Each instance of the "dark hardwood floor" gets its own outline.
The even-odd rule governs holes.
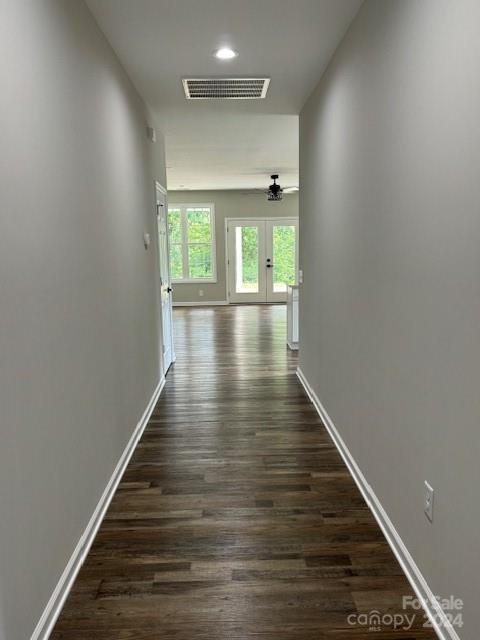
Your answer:
[[[394,629],[390,622],[374,633],[367,625],[349,623],[349,616],[377,611],[386,616],[402,612],[402,596],[412,594],[409,584],[295,375],[296,355],[285,347],[285,308],[281,306],[235,306],[210,308],[177,308],[174,313],[177,360],[167,377],[167,383],[51,637],[55,640],[155,640],[159,639],[264,640],[415,640],[435,637],[419,613],[411,630]]]

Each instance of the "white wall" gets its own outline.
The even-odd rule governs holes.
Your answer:
[[[159,334],[157,306],[157,260],[154,246],[147,252],[142,245],[144,230],[155,236],[152,166],[156,166],[156,176],[165,184],[162,144],[151,145],[145,137],[146,115],[144,106],[81,0],[0,0],[0,46],[0,412],[0,639],[27,640],[32,632],[116,464],[159,379]]]
[[[465,627],[458,632],[463,639],[477,639],[476,609],[480,593],[478,568],[480,416],[480,210],[480,37],[480,4],[472,0],[367,0],[322,80],[301,113],[300,267],[304,269],[304,285],[301,291],[301,367],[390,516],[435,594],[464,598]],[[423,514],[423,480],[428,480],[435,488],[435,518],[432,525]]]
[[[181,203],[215,203],[215,226],[217,270],[217,283],[198,283],[190,284],[174,283],[173,288],[174,302],[224,301],[227,299],[226,282],[225,233],[225,218],[264,217],[298,217],[298,193],[285,194],[282,201],[273,202],[267,201],[266,194],[232,190],[218,191],[169,191],[168,200],[170,204]],[[199,296],[200,289],[204,291],[204,297]]]

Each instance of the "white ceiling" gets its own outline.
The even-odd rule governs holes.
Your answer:
[[[142,96],[152,109],[166,140],[168,188],[213,189],[254,188],[267,187],[271,172],[279,172],[281,186],[298,185],[298,115],[302,106],[320,78],[334,51],[360,6],[363,0],[87,0],[88,5]],[[225,76],[272,77],[266,100],[242,101],[186,101],[181,82],[182,77],[200,77]],[[239,57],[231,61],[219,61],[212,56],[213,50],[226,44],[239,52]]]

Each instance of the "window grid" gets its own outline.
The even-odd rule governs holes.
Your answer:
[[[182,276],[175,276],[172,267],[172,262],[170,259],[170,267],[172,271],[172,282],[181,283],[214,283],[217,281],[216,276],[216,254],[215,231],[215,220],[214,205],[210,203],[194,204],[196,203],[189,203],[185,204],[175,204],[168,208],[169,218],[169,236],[170,234],[170,216],[171,212],[180,212],[180,241],[172,241],[170,237],[170,254],[175,249],[179,248],[181,252],[182,261]],[[192,211],[208,211],[210,219],[210,242],[198,241],[189,240],[189,235],[188,212]],[[210,248],[211,274],[207,277],[190,277],[189,247],[193,246],[198,247],[203,246]]]

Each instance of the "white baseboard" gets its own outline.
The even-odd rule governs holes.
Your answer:
[[[327,412],[300,368],[297,368],[297,375],[307,394],[312,402],[364,498],[377,521],[385,537],[407,577],[420,602],[425,605],[424,609],[429,618],[436,633],[441,640],[461,640],[431,590],[421,572],[373,490],[367,481]]]
[[[173,307],[179,307],[200,306],[224,306],[230,304],[226,301],[194,301],[190,302],[173,302]]]
[[[156,403],[165,384],[165,378],[162,376],[145,410],[119,460],[98,503],[55,588],[32,635],[30,640],[47,640],[53,628],[78,573],[88,553],[105,514],[131,457],[155,407]]]

